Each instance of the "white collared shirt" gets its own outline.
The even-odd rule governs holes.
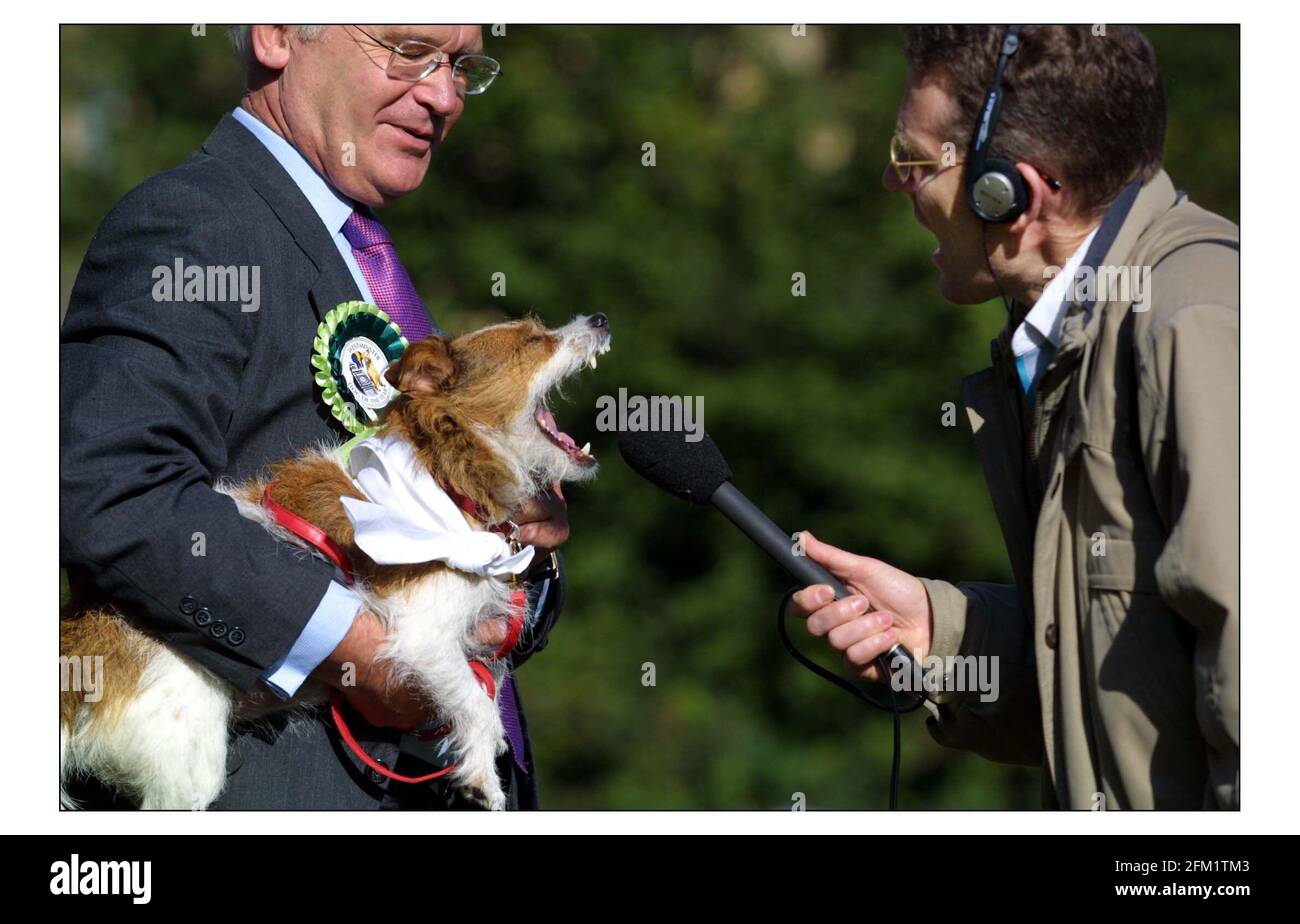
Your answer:
[[[1091,231],[1043,291],[1013,335],[1011,343],[1023,389],[1028,393],[1059,345],[1062,323],[1071,300],[1067,297],[1075,277],[1100,226]]]

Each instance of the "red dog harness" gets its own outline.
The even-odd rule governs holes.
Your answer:
[[[276,483],[266,485],[260,502],[276,523],[313,546],[341,569],[350,585],[355,584],[355,576],[346,552],[321,529],[276,502],[271,494]],[[331,689],[331,715],[342,741],[365,766],[388,779],[407,784],[419,784],[439,778],[455,770],[456,764],[419,777],[404,776],[391,771],[364,751],[347,724],[341,708],[342,698],[337,690]],[[512,591],[506,638],[487,661],[495,661],[512,651],[522,633],[526,603],[526,592],[516,577]],[[469,665],[487,695],[495,700],[496,688],[491,671],[483,661],[470,660]],[[482,508],[472,499],[449,489],[448,494],[462,510],[482,522],[487,522]],[[417,733],[422,739],[427,740],[443,736],[451,729],[449,722],[430,731]],[[490,528],[515,540],[513,533],[518,529],[511,522]]]

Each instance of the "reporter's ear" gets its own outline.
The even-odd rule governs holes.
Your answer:
[[[1053,211],[1058,213],[1065,207],[1061,191],[1053,187],[1039,170],[1028,163],[1018,162],[1016,167],[1024,182],[1029,202],[1024,212],[1008,225],[1010,231],[1017,234],[1022,233],[1031,224]]]

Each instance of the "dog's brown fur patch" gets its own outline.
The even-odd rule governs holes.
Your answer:
[[[79,607],[69,604],[60,612],[60,656],[67,658],[102,657],[103,669],[99,676],[99,698],[97,702],[87,702],[84,690],[65,689],[61,676],[60,705],[61,724],[66,728],[71,728],[80,709],[85,705],[94,712],[96,722],[112,723],[118,720],[125,705],[132,699],[148,659],[147,644],[142,644],[144,637],[124,621],[116,611],[107,607]]]

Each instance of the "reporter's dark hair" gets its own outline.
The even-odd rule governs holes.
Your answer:
[[[1025,26],[1021,33],[1021,45],[1006,71],[1003,106],[991,154],[1033,164],[1062,182],[1079,214],[1103,210],[1132,178],[1146,182],[1161,169],[1166,125],[1166,100],[1155,53],[1148,40],[1136,27],[1107,24],[1100,35],[1090,26]],[[959,151],[965,152],[990,83],[1007,26],[924,25],[903,27],[904,54],[914,76],[952,81],[948,89],[955,96],[960,113],[947,130]]]

